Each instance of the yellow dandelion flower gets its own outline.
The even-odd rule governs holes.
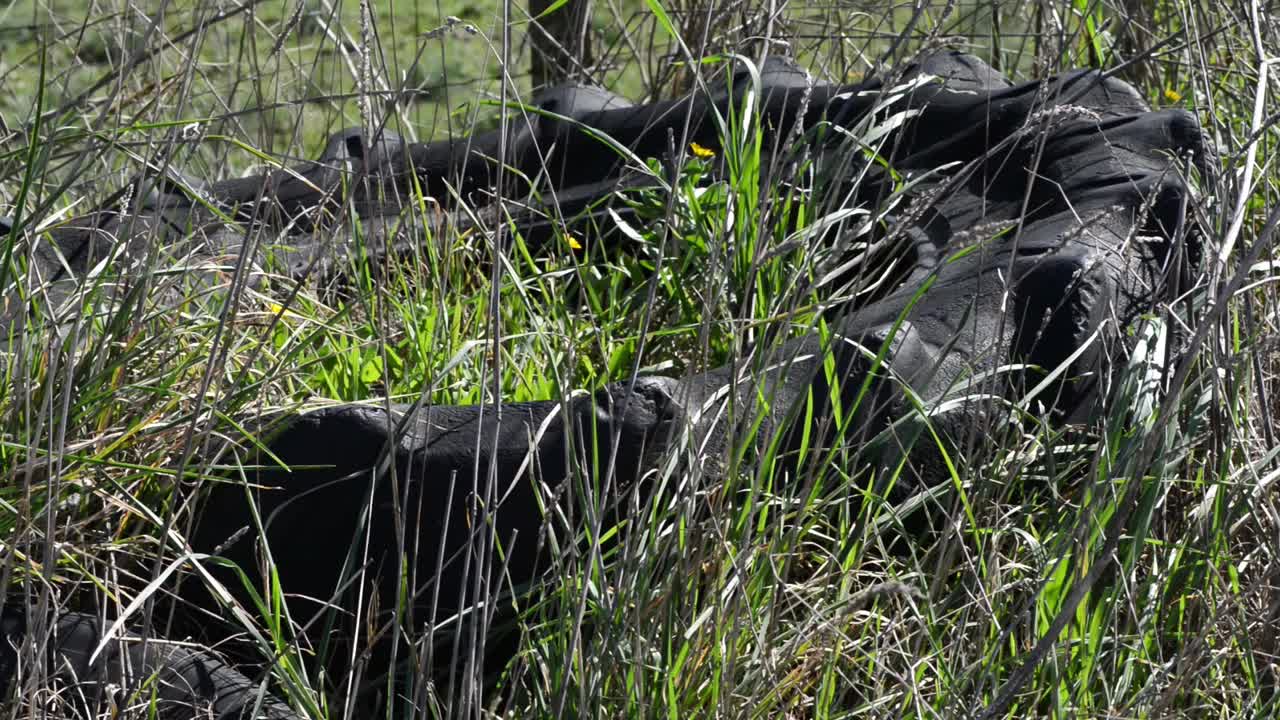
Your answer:
[[[694,156],[703,159],[708,159],[715,156],[715,152],[712,150],[702,146],[695,142],[691,142],[689,147]]]
[[[573,236],[568,234],[567,238],[567,242],[569,246],[572,250],[583,250],[583,245]]]
[[[272,313],[278,315],[283,314],[284,310],[283,306],[277,303],[268,301],[268,307]]]
[[[1182,94],[1171,88],[1166,88],[1163,94],[1166,100],[1175,103],[1182,101]]]

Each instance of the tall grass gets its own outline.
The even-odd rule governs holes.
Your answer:
[[[651,2],[598,4],[602,78],[636,98],[667,96],[727,64],[748,68],[763,48],[786,47],[816,73],[842,81],[926,47],[953,41],[1020,79],[1074,66],[1113,68],[1153,102],[1197,111],[1221,158],[1190,214],[1206,238],[1206,260],[1169,305],[1129,330],[1135,352],[1116,367],[1114,401],[1092,427],[1058,427],[1033,403],[1013,407],[950,458],[950,481],[913,501],[935,519],[923,533],[902,508],[870,492],[905,469],[819,457],[807,478],[779,478],[745,418],[743,436],[710,459],[678,448],[649,496],[628,496],[627,524],[550,525],[543,540],[558,549],[547,591],[518,599],[519,653],[495,690],[470,671],[438,684],[418,676],[386,710],[386,717],[1270,717],[1276,713],[1277,593],[1277,321],[1272,208],[1276,206],[1276,26],[1261,4],[1046,2],[841,5]],[[238,471],[217,449],[226,437],[243,441],[256,415],[332,401],[470,404],[563,397],[651,371],[677,375],[748,358],[765,364],[776,344],[800,332],[824,332],[823,311],[838,298],[857,297],[894,264],[893,252],[868,253],[859,271],[823,286],[843,251],[815,240],[831,208],[809,163],[795,163],[762,188],[760,169],[775,164],[747,107],[724,119],[724,147],[715,159],[686,156],[667,193],[637,194],[626,253],[588,236],[555,236],[548,252],[534,253],[518,238],[498,252],[485,232],[434,228],[425,199],[399,219],[345,219],[333,243],[376,243],[387,221],[423,235],[413,255],[369,261],[352,252],[341,286],[292,279],[243,255],[208,256],[198,244],[152,247],[101,265],[84,285],[43,295],[26,261],[45,228],[103,202],[145,168],[173,167],[193,177],[226,177],[259,164],[313,156],[329,130],[386,123],[409,137],[440,136],[495,122],[494,97],[528,100],[518,24],[504,53],[491,6],[415,6],[415,35],[404,31],[403,8],[326,3],[155,6],[151,24],[136,5],[109,2],[10,6],[0,17],[0,59],[0,210],[12,217],[0,278],[19,287],[26,321],[0,354],[0,583],[41,617],[49,606],[98,607],[112,619],[125,610],[164,634],[163,577],[196,562],[182,540],[200,484]],[[225,613],[269,671],[263,681],[308,717],[363,717],[352,696],[360,678],[319,678],[295,635],[287,597],[270,587],[256,605]],[[47,694],[36,672],[7,712],[16,719],[75,703]],[[228,219],[203,231],[266,249],[290,240]],[[470,84],[441,82],[430,99],[410,91],[446,71],[463,54],[490,102]],[[396,651],[411,661],[429,650],[416,634],[403,635]],[[599,502],[583,499],[576,518],[600,518]],[[701,65],[688,59],[734,53],[747,57]],[[625,34],[605,29],[605,18],[624,19]]]

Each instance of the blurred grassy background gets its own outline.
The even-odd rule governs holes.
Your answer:
[[[266,153],[313,155],[335,130],[385,116],[400,133],[419,140],[439,139],[492,121],[495,111],[477,104],[497,98],[502,74],[502,3],[491,0],[441,0],[420,3],[379,0],[365,4],[351,0],[263,0],[241,4],[147,1],[139,3],[17,0],[0,9],[0,122],[19,129],[31,119],[42,61],[48,71],[44,109],[65,107],[90,90],[91,107],[114,128],[159,118],[174,121],[218,120],[219,131],[245,140]],[[771,51],[792,55],[820,76],[839,80],[859,78],[905,27],[925,28],[945,19],[955,39],[1008,72],[1032,72],[1033,15],[980,4],[931,1],[913,24],[913,4],[786,3],[774,12],[733,3],[715,4],[690,0],[668,4],[667,10],[695,52],[703,44],[708,51],[762,47],[751,39],[769,31]],[[679,58],[643,0],[609,0],[593,4],[597,56],[591,81],[638,102],[672,93]],[[529,55],[527,5],[510,4],[509,93],[527,98]],[[1088,42],[1066,44],[1075,64],[1092,65]],[[118,71],[144,52],[147,60],[123,76]],[[1068,11],[1062,19],[1069,26],[1083,21]],[[253,159],[231,159],[232,170]]]
[[[427,139],[448,133],[448,114],[495,85],[500,67],[485,38],[498,36],[497,3],[373,3],[368,23],[362,21],[362,5],[351,1],[260,2],[246,5],[148,2],[134,5],[83,2],[19,0],[0,12],[0,111],[7,121],[21,123],[30,115],[42,58],[49,69],[47,104],[58,106],[73,99],[129,61],[135,53],[158,48],[155,59],[133,76],[119,80],[124,90],[109,111],[123,125],[131,117],[162,111],[174,120],[225,117],[267,151],[296,146],[318,150],[329,131],[361,122],[357,98],[361,91],[374,93],[377,105],[394,108],[411,122],[406,130]],[[432,39],[423,36],[446,25],[451,15],[479,29],[475,35],[456,29]],[[184,81],[194,59],[195,71],[186,94],[167,92]],[[375,40],[377,51],[366,56],[361,50],[367,37]],[[156,108],[179,94],[181,105]],[[193,28],[202,28],[188,37],[177,39]]]

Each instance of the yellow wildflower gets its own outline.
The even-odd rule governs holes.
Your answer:
[[[715,156],[715,152],[712,150],[702,146],[695,142],[690,142],[690,149],[694,156],[703,159],[708,159]]]
[[[1166,100],[1175,103],[1182,101],[1182,95],[1172,88],[1166,88],[1163,94]]]
[[[583,245],[572,235],[567,235],[567,242],[569,246],[572,250],[583,250]]]

